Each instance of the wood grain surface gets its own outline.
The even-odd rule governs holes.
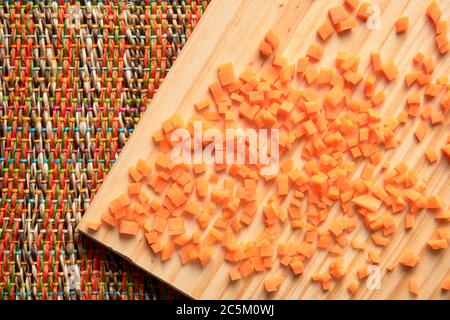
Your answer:
[[[150,250],[142,233],[131,239],[120,237],[115,229],[102,228],[96,233],[89,232],[85,221],[106,212],[109,201],[126,191],[128,179],[127,169],[140,158],[153,159],[156,149],[150,135],[161,126],[161,122],[176,112],[187,120],[193,112],[193,103],[208,96],[208,86],[215,78],[218,65],[232,61],[238,74],[248,65],[259,71],[271,64],[259,57],[258,46],[268,29],[273,28],[281,36],[281,44],[278,51],[294,62],[305,53],[310,44],[318,40],[314,31],[327,17],[327,9],[343,1],[281,0],[214,0],[210,5],[128,142],[101,187],[78,227],[81,232],[101,243],[143,269],[191,297],[197,299],[346,299],[351,298],[346,289],[349,282],[357,278],[355,273],[358,267],[366,262],[368,249],[374,246],[362,224],[350,236],[368,243],[367,249],[361,253],[349,248],[344,252],[345,264],[349,265],[346,277],[335,284],[328,293],[311,281],[312,274],[327,267],[332,258],[325,252],[317,252],[310,260],[302,277],[293,276],[287,268],[277,266],[268,272],[258,274],[231,284],[228,273],[230,265],[224,263],[222,250],[217,249],[212,261],[205,267],[190,264],[183,266],[176,257],[162,263]],[[434,31],[425,14],[429,1],[417,0],[375,1],[381,12],[381,30],[370,29],[361,20],[358,27],[345,35],[334,34],[326,43],[321,66],[334,66],[334,60],[339,50],[361,55],[360,71],[366,74],[369,70],[369,53],[378,49],[384,59],[394,59],[399,69],[399,77],[391,83],[380,83],[377,87],[385,87],[386,98],[380,113],[385,117],[393,116],[404,109],[407,91],[403,81],[404,74],[413,69],[412,58],[419,51],[433,55],[437,60],[436,76],[448,74],[450,65],[448,55],[440,57],[434,44]],[[439,290],[440,281],[450,274],[450,249],[432,253],[426,244],[438,226],[432,213],[425,211],[418,214],[416,227],[407,233],[403,229],[403,215],[395,215],[400,226],[387,247],[382,250],[381,269],[399,258],[400,253],[409,248],[420,255],[421,259],[416,268],[408,271],[400,267],[391,272],[382,271],[379,289],[369,289],[363,282],[354,299],[416,299],[409,291],[409,279],[414,276],[423,287],[418,298],[431,299],[448,299],[450,295]],[[448,207],[450,196],[450,177],[449,162],[442,158],[430,166],[423,155],[428,146],[438,147],[443,145],[449,133],[450,116],[446,112],[444,124],[432,128],[420,145],[415,142],[413,132],[418,123],[418,119],[407,123],[396,135],[402,142],[397,149],[386,152],[383,159],[395,163],[404,160],[428,183],[428,191],[440,194]],[[266,294],[263,287],[263,279],[281,273],[286,279],[275,294]],[[395,35],[395,20],[402,15],[410,16],[410,28],[406,34]],[[262,218],[256,220],[239,238],[244,241],[251,239],[263,228]],[[281,239],[300,239],[304,232],[293,233],[286,223]],[[450,1],[440,0],[444,18],[450,18]],[[341,215],[336,205],[329,217]],[[437,107],[438,101],[428,102]],[[297,166],[301,166],[302,160],[298,160]]]

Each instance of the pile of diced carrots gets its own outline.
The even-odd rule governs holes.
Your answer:
[[[208,264],[218,250],[224,250],[226,262],[230,265],[230,281],[236,281],[281,265],[300,277],[308,266],[308,261],[318,252],[325,251],[334,258],[327,271],[314,273],[312,280],[326,290],[348,275],[342,258],[346,250],[367,250],[367,263],[359,267],[355,279],[346,287],[350,294],[356,294],[361,281],[369,276],[368,266],[383,263],[382,248],[389,245],[392,236],[400,227],[397,216],[402,215],[404,229],[414,229],[418,212],[426,210],[439,222],[450,222],[450,209],[440,195],[427,193],[427,184],[403,161],[392,164],[383,158],[384,151],[398,147],[396,132],[410,120],[421,119],[413,134],[419,144],[431,129],[445,122],[450,106],[450,84],[446,76],[434,77],[436,62],[431,55],[417,53],[412,62],[413,70],[404,75],[404,86],[408,88],[405,110],[390,118],[382,118],[379,109],[385,99],[384,90],[377,90],[377,82],[402,81],[395,61],[383,59],[378,51],[371,54],[371,71],[366,74],[360,71],[360,57],[348,52],[337,52],[334,67],[319,67],[317,63],[323,58],[327,39],[335,33],[348,32],[358,25],[358,20],[367,21],[369,4],[358,0],[345,0],[343,4],[329,9],[328,18],[317,30],[318,41],[310,45],[304,56],[294,63],[279,53],[280,40],[276,32],[269,30],[262,41],[259,50],[263,59],[271,59],[273,65],[259,75],[249,68],[237,76],[231,62],[219,66],[216,81],[209,86],[211,96],[194,104],[194,115],[185,122],[180,115],[175,115],[162,123],[162,128],[152,135],[158,150],[153,162],[141,159],[129,169],[128,191],[112,201],[100,220],[89,220],[88,227],[95,232],[102,224],[117,229],[121,236],[145,236],[150,249],[163,261],[178,256],[182,264],[193,263]],[[276,128],[280,130],[279,148],[281,159],[279,174],[261,176],[258,164],[174,164],[170,157],[171,144],[170,135],[175,129],[185,128],[192,133],[194,121],[201,121],[204,128],[218,128],[222,130],[236,126],[239,121],[252,128]],[[449,51],[447,24],[437,3],[433,0],[426,13],[435,28],[437,49],[442,56]],[[424,155],[430,164],[450,161],[450,134],[446,144],[427,149]],[[418,253],[408,250],[385,268],[389,273],[399,264],[406,268],[413,268],[421,261]],[[450,229],[441,227],[428,242],[429,250],[445,250],[450,239]],[[265,228],[251,241],[241,242],[238,235],[256,219],[263,221]],[[283,281],[280,271],[264,280],[264,287],[268,293],[278,290]],[[279,241],[280,235],[286,224],[294,231],[303,230],[303,240]],[[362,224],[370,234],[371,245],[352,238],[352,231]],[[396,34],[408,33],[409,19],[404,16],[398,19],[394,27]],[[410,292],[416,295],[420,293],[420,283],[414,278],[410,278]],[[188,233],[184,223],[191,219],[199,226],[196,232]],[[443,275],[441,290],[450,290],[450,277]],[[331,213],[332,206],[340,208],[337,216]],[[300,155],[293,156],[290,151],[299,147]]]

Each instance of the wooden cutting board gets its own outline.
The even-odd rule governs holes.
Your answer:
[[[121,153],[78,226],[78,230],[109,248],[139,267],[193,298],[200,299],[346,299],[351,297],[346,290],[348,283],[356,278],[356,269],[367,260],[367,252],[346,251],[345,260],[348,265],[348,276],[339,282],[328,292],[323,292],[320,286],[311,282],[312,273],[329,265],[330,257],[324,252],[315,254],[301,277],[294,277],[287,268],[275,267],[269,272],[255,275],[235,283],[230,282],[228,272],[230,266],[223,262],[223,254],[218,250],[210,264],[205,267],[189,264],[182,267],[178,257],[162,263],[151,252],[142,234],[129,240],[119,236],[117,230],[104,227],[92,234],[86,227],[87,220],[98,217],[107,210],[108,203],[126,190],[128,178],[127,169],[140,158],[153,159],[155,148],[150,135],[160,127],[161,122],[176,112],[186,120],[193,112],[193,103],[208,96],[208,85],[215,79],[217,66],[228,61],[233,63],[238,74],[248,65],[258,70],[270,64],[259,56],[258,47],[268,29],[273,28],[282,37],[279,52],[295,61],[304,54],[311,43],[317,41],[315,31],[327,17],[327,9],[343,1],[281,0],[213,0],[176,62]],[[416,0],[374,1],[380,7],[381,29],[370,30],[363,22],[349,34],[338,36],[334,34],[327,44],[321,66],[333,66],[337,51],[346,51],[361,55],[360,71],[369,72],[369,53],[378,49],[384,59],[394,59],[401,73],[397,80],[385,86],[386,100],[381,109],[383,116],[391,116],[405,108],[406,90],[402,80],[405,73],[412,70],[412,58],[419,51],[433,54],[438,61],[436,75],[449,73],[450,62],[448,55],[440,58],[434,43],[434,30],[424,14],[429,1]],[[408,247],[421,255],[421,261],[411,272],[398,267],[391,273],[381,272],[380,289],[369,289],[363,284],[354,297],[360,299],[408,299],[413,297],[409,292],[409,280],[413,275],[423,287],[418,298],[448,299],[450,294],[439,291],[439,284],[450,271],[450,250],[431,252],[426,245],[437,225],[431,213],[423,212],[418,215],[417,228],[405,234],[401,225],[389,244],[382,252],[383,261],[381,268],[398,259],[400,253]],[[405,159],[429,184],[429,191],[440,194],[448,206],[450,197],[450,177],[449,162],[443,159],[432,165],[427,164],[423,154],[428,146],[442,146],[449,133],[450,118],[447,111],[443,125],[431,129],[420,145],[415,142],[412,133],[418,123],[417,119],[401,129],[397,136],[402,140],[400,147],[385,154],[385,158],[394,164]],[[263,290],[263,281],[266,277],[281,273],[286,278],[277,293],[269,295]],[[406,34],[397,36],[394,27],[396,19],[403,14],[410,17],[410,29]],[[243,241],[250,239],[261,230],[263,225],[255,221],[253,225],[241,235]],[[352,237],[365,241],[372,247],[367,231],[361,226],[352,233]],[[450,17],[450,2],[442,0],[440,4],[446,18]],[[282,237],[300,238],[304,233],[291,235],[290,227],[286,226]],[[402,217],[398,216],[398,223],[402,225]]]

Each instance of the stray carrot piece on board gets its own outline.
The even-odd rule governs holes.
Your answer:
[[[398,75],[398,71],[397,67],[393,61],[391,60],[384,63],[383,62],[382,69],[383,73],[387,80],[392,81]]]
[[[373,8],[373,7],[370,3],[366,2],[363,2],[359,7],[356,14],[357,18],[358,18],[364,21],[367,21],[370,16],[374,13]]]
[[[416,266],[416,265],[419,261],[419,257],[414,254],[411,250],[406,250],[401,257],[399,262],[404,266],[412,268]]]
[[[425,155],[429,163],[435,163],[433,162],[437,161],[438,155],[434,148],[429,147],[425,152]]]
[[[428,131],[428,127],[426,125],[422,120],[417,127],[414,132],[414,135],[418,142],[422,141],[425,136],[426,135]]]
[[[397,18],[396,25],[396,30],[397,34],[406,32],[408,30],[409,26],[409,19],[407,16],[403,16],[398,19]]]
[[[415,295],[419,295],[420,293],[420,285],[417,279],[413,278],[411,278],[409,283],[410,291],[411,293]]]
[[[87,226],[89,230],[94,231],[98,231],[102,223],[101,220],[91,219],[87,221]]]
[[[348,292],[352,295],[354,295],[356,292],[359,286],[357,281],[353,281],[349,283],[347,287]]]
[[[441,289],[441,290],[445,291],[449,291],[450,289],[450,276],[447,276],[442,282],[440,287]]]
[[[268,291],[268,293],[277,291],[283,280],[283,278],[282,277],[277,275],[265,280],[264,282],[264,286],[267,293]]]

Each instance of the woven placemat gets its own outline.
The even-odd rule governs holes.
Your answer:
[[[0,149],[1,189],[0,222],[0,299],[161,299],[182,298],[182,296],[108,251],[77,233],[74,229],[143,113],[204,11],[208,1],[153,1],[7,1],[0,2],[0,112],[1,122]]]

